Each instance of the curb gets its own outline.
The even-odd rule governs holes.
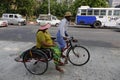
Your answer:
[[[37,22],[29,21],[29,22],[26,23],[30,24],[37,24]]]

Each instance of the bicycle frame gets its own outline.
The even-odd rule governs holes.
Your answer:
[[[63,53],[66,49],[68,51],[65,53],[68,53],[71,49],[72,48],[74,47],[72,43],[73,41],[73,37],[70,37],[67,41],[66,39],[67,47],[62,50]],[[73,53],[75,53],[74,50],[73,51],[72,49]]]
[[[65,42],[67,43],[67,47],[65,48],[64,48],[62,52],[65,52],[63,51],[67,50],[66,55],[68,58],[68,52],[69,54],[70,50],[72,50],[74,55],[79,56],[74,52],[73,48],[78,45],[75,45],[73,46],[72,42],[76,42],[78,41],[73,41],[74,39],[75,38],[71,37]]]
[[[71,47],[72,47],[72,43],[71,40],[67,40],[69,41],[66,41],[66,45],[67,43],[66,48],[65,48],[61,51],[63,52]]]

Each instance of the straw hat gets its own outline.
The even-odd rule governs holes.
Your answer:
[[[42,30],[44,30],[50,28],[52,26],[48,23],[44,25],[41,25],[39,29]]]
[[[64,16],[66,17],[67,16],[72,16],[71,12],[66,12]]]

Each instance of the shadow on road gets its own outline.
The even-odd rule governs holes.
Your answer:
[[[118,32],[120,32],[120,29],[113,29],[113,31]]]

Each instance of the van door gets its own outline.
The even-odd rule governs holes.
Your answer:
[[[9,14],[8,20],[9,24],[13,24],[13,15],[11,14]]]
[[[18,24],[18,17],[15,13],[14,18],[14,24]]]
[[[51,19],[52,17],[51,22],[52,23],[50,24],[55,25],[58,23],[56,16],[52,16]]]

